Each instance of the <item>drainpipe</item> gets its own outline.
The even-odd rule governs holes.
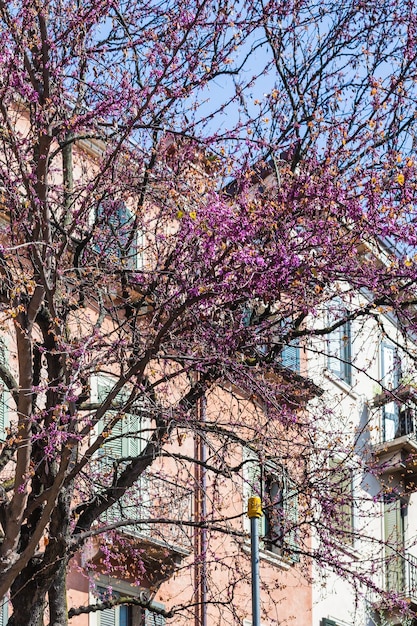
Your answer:
[[[201,585],[202,595],[201,599],[202,607],[202,615],[201,626],[207,626],[207,528],[202,528],[201,543],[202,572]],[[205,463],[207,459],[207,449],[204,438],[200,438],[200,446],[201,460],[204,465],[201,466],[201,479],[202,501],[201,513],[203,521],[207,521],[207,500],[206,496],[207,486],[207,480]],[[207,401],[205,395],[201,399],[201,419],[203,423],[206,421],[206,413]]]
[[[207,563],[206,559],[207,553],[207,528],[196,529],[194,540],[194,554],[195,560],[194,573],[195,609],[194,626],[207,626]],[[195,475],[195,482],[194,499],[195,521],[197,522],[206,520],[207,511],[206,490],[207,482],[206,469],[202,464],[206,463],[207,451],[204,436],[196,434],[194,442],[194,451],[196,460],[200,462],[195,465],[194,477]],[[206,419],[206,398],[203,397],[197,402],[196,413],[197,422],[203,423]]]

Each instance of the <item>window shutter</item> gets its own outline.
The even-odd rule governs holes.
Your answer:
[[[114,607],[110,609],[106,609],[100,612],[99,613],[99,626],[118,626],[116,618],[116,608]]]
[[[327,618],[323,618],[320,622],[320,626],[337,626],[337,623],[333,620]]]
[[[165,626],[166,622],[166,618],[162,615],[154,612],[150,610],[146,609],[145,612],[145,626]],[[155,608],[164,609],[164,605],[158,602],[152,602],[151,605]]]
[[[398,364],[398,360],[396,348],[391,344],[384,342],[381,345],[381,383],[385,390],[389,390],[394,389],[398,386],[400,378],[400,370]],[[383,433],[384,441],[389,441],[394,439],[399,436],[400,432],[399,417],[399,407],[393,400],[384,405],[382,410],[383,418]]]
[[[351,361],[352,357],[351,342],[351,322],[347,321],[328,334],[327,338],[328,354],[328,369],[339,378],[349,384],[352,384],[352,372]],[[331,325],[344,316],[347,312],[345,306],[340,299],[335,299],[333,303],[335,307],[339,307],[339,310],[328,310],[328,324]]]
[[[101,450],[100,462],[103,467],[103,474],[109,484],[113,471],[114,460],[130,457],[137,457],[145,447],[149,433],[149,413],[145,408],[145,404],[139,402],[130,407],[131,414],[120,412],[120,419],[113,427]],[[109,524],[122,521],[124,519],[145,519],[150,517],[149,510],[151,505],[149,473],[144,472],[135,483],[123,495],[120,500],[110,507],[104,515],[105,522]],[[99,375],[96,379],[97,397],[98,402],[102,402],[114,386],[114,380]],[[125,527],[125,532],[132,534],[148,535],[151,527],[147,524],[131,525]],[[99,424],[98,433],[102,432],[116,410],[116,407],[108,411]],[[130,393],[121,391],[116,398],[115,405],[119,404],[123,409],[123,401],[127,401]],[[119,470],[122,471],[129,461],[120,464]]]
[[[342,339],[343,335],[342,331],[342,327],[339,327],[329,333],[327,337],[328,351],[328,367],[330,371],[340,378],[343,379],[342,352]],[[328,324],[331,325],[338,319],[335,313],[329,311],[328,318]]]
[[[328,348],[329,352],[328,365],[329,369],[337,376],[349,384],[351,383],[351,330],[350,323],[346,323],[331,332],[328,336]],[[333,319],[329,321],[332,323]]]
[[[114,425],[109,436],[109,440],[104,443],[103,450],[105,451],[105,455],[109,457],[109,463],[113,459],[121,458],[123,455],[123,423],[124,417],[121,417],[119,421]],[[97,390],[98,402],[103,402],[113,387],[113,383],[111,380],[99,379],[97,385]],[[108,424],[111,411],[99,421],[99,433],[102,433],[104,428]]]
[[[395,346],[384,341],[381,345],[381,382],[386,389],[394,389],[398,386],[401,374],[397,350]]]
[[[6,438],[6,430],[9,425],[8,406],[10,399],[10,394],[3,384],[1,385],[0,400],[0,441],[4,441]],[[0,362],[3,366],[7,364],[7,351],[6,347],[0,339]]]
[[[353,544],[354,536],[354,524],[353,509],[354,505],[353,478],[351,469],[343,464],[340,460],[334,459],[329,459],[329,480],[330,496],[333,501],[334,509],[334,515],[337,529],[340,533],[339,540],[349,544]]]
[[[282,348],[281,355],[281,362],[283,366],[296,372],[300,372],[300,349],[297,341],[294,341],[287,345]]]
[[[251,522],[246,513],[247,511],[248,501],[250,497],[257,496],[263,499],[264,493],[262,482],[262,472],[260,463],[255,454],[247,448],[244,448],[243,458],[245,462],[243,472],[243,497],[244,519],[244,530],[248,533],[250,533],[251,527]],[[258,519],[258,530],[260,539],[265,535],[265,515],[262,515],[262,517]]]
[[[351,322],[347,321],[341,328],[342,332],[341,343],[342,341],[342,362],[343,374],[342,379],[350,385],[352,382],[352,367],[351,363],[352,359],[352,347],[351,326]]]
[[[128,456],[135,457],[139,455],[144,446],[144,442],[142,439],[142,419],[140,414],[127,414],[125,418],[125,425],[124,432],[126,436],[123,438],[124,446],[123,455]]]
[[[0,603],[0,626],[7,626],[8,618],[9,617],[8,612],[8,600],[6,596]]]
[[[287,530],[284,534],[284,541],[286,548],[288,551],[288,557],[294,562],[299,562],[300,558],[298,551],[299,545],[297,540],[298,528],[298,491],[293,481],[288,476],[285,470],[283,473],[283,509],[285,524]]]
[[[399,592],[404,591],[405,565],[404,558],[397,552],[402,550],[404,546],[404,526],[401,506],[402,506],[401,500],[398,498],[390,502],[384,503],[384,529],[386,546],[385,551],[386,560],[385,567],[386,591]]]

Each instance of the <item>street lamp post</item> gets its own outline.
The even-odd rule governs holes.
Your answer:
[[[259,563],[259,532],[258,519],[262,517],[262,508],[261,499],[258,497],[251,497],[248,501],[248,509],[247,514],[250,519],[251,529],[251,558],[252,590],[252,626],[260,626],[260,586]]]

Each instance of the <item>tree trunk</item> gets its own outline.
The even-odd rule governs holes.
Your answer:
[[[61,561],[61,565],[56,573],[49,591],[49,613],[50,617],[49,626],[67,626],[68,622],[68,614],[66,581],[67,567],[67,559]]]
[[[13,609],[13,613],[8,622],[8,626],[44,626],[45,600],[45,594],[43,590],[39,588],[39,565],[30,562],[20,575],[16,579],[11,588],[11,601]]]
[[[59,495],[56,506],[51,516],[49,538],[43,558],[36,562],[32,561],[26,566],[16,580],[12,588],[11,599],[13,614],[9,621],[8,626],[43,626],[46,603],[46,598],[49,598],[49,626],[68,626],[68,611],[66,595],[66,582],[68,559],[67,555],[69,536],[70,508],[72,492],[72,484],[69,487],[62,489]]]

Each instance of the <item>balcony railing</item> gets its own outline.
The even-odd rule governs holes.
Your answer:
[[[382,429],[383,443],[392,441],[401,437],[408,437],[417,440],[417,426],[416,411],[414,408],[397,406],[392,403],[393,407],[389,410],[390,405],[383,406],[382,424],[383,428]]]
[[[394,555],[385,561],[385,591],[396,594],[400,597],[405,599],[415,604],[417,603],[417,557],[408,553],[403,556],[399,555]]]
[[[178,484],[151,474],[142,475],[135,485],[127,491],[120,500],[106,511],[100,518],[102,523],[110,525],[127,520],[128,524],[118,527],[121,533],[143,539],[177,552],[189,552],[192,548],[192,527],[186,523],[192,519],[193,491]],[[138,519],[138,523],[131,522]]]

